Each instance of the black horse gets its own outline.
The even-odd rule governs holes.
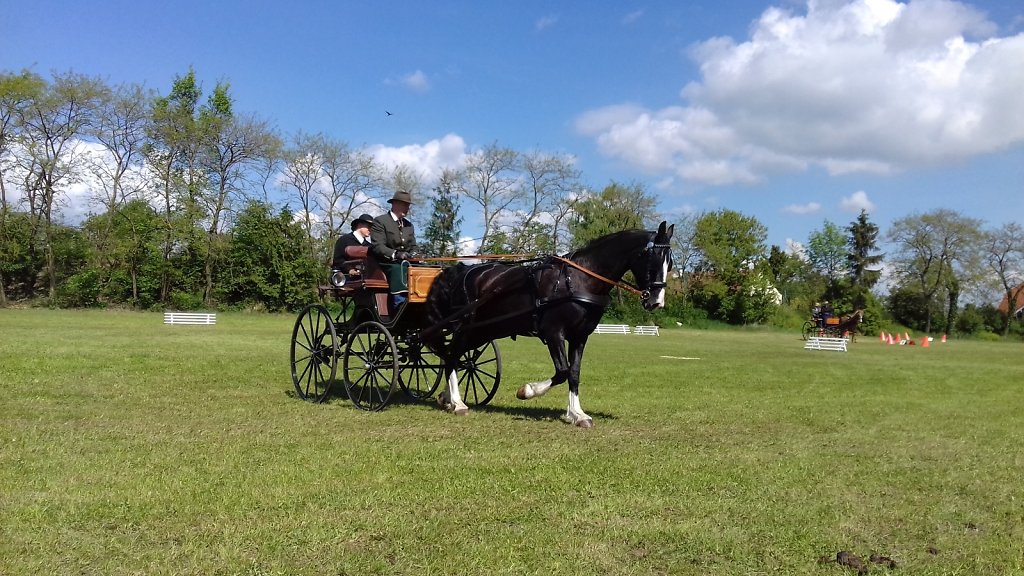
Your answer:
[[[455,369],[462,354],[495,339],[520,336],[535,336],[547,344],[556,371],[550,379],[526,384],[518,390],[517,397],[524,400],[545,394],[551,387],[569,381],[569,399],[565,420],[580,427],[592,427],[594,422],[579,405],[580,366],[588,337],[594,331],[610,301],[609,292],[617,285],[640,295],[644,308],[650,311],[664,306],[666,281],[672,263],[670,243],[674,228],[663,221],[657,231],[628,230],[604,236],[565,256],[551,256],[533,264],[517,265],[487,263],[469,266],[460,265],[446,269],[434,282],[427,298],[427,329],[421,332],[421,339],[444,361],[447,387],[439,399],[444,406],[457,414],[467,414],[468,406],[461,400]],[[636,286],[626,284],[621,280],[627,271],[632,271]]]

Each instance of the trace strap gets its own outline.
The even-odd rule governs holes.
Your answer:
[[[614,281],[588,269],[568,259],[557,256],[552,256],[553,259],[560,261],[594,278],[616,287],[626,290],[636,295],[643,297],[647,297],[649,293],[638,288],[624,281]]]

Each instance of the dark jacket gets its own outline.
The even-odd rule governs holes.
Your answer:
[[[407,219],[403,217],[401,229],[389,212],[374,219],[371,229],[372,244],[370,250],[377,259],[382,262],[392,262],[395,251],[415,252],[417,248],[413,224]]]
[[[349,267],[345,266],[346,257],[343,250],[349,246],[359,246],[364,244],[360,243],[353,231],[338,238],[335,244],[332,261],[332,270],[343,270],[346,274],[350,272]],[[370,239],[366,239],[366,244],[370,244]]]

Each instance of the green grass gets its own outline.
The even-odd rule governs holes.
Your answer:
[[[817,558],[844,550],[893,556],[904,574],[1024,574],[1024,356],[1020,345],[953,341],[928,348],[889,346],[865,337],[846,353],[804,351],[795,332],[664,330],[661,337],[594,335],[584,364],[581,400],[597,427],[581,431],[558,421],[567,400],[564,385],[529,403],[514,399],[515,387],[551,375],[550,361],[538,340],[501,341],[504,363],[501,389],[491,406],[459,419],[427,405],[400,403],[374,414],[355,411],[346,401],[314,406],[295,399],[287,365],[293,316],[221,314],[215,327],[164,326],[158,314],[0,309],[0,574],[851,574],[836,564],[819,564]]]

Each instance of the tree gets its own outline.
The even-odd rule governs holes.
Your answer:
[[[698,253],[695,264],[695,274],[691,286],[691,291],[695,304],[706,310],[711,317],[733,323],[739,323],[764,320],[769,310],[769,303],[762,290],[757,289],[764,283],[759,269],[765,257],[767,230],[756,218],[746,216],[731,210],[724,209],[717,212],[704,214],[697,220],[694,241]]]
[[[496,144],[491,144],[468,156],[465,166],[461,173],[459,190],[462,195],[479,206],[482,214],[483,233],[481,238],[480,253],[492,251],[492,235],[500,229],[500,224],[511,208],[522,196],[522,190],[517,184],[520,158],[517,152],[509,148],[500,147]]]
[[[371,207],[375,198],[380,195],[383,185],[383,169],[371,154],[350,148],[347,143],[326,138],[322,142],[321,154],[322,158],[321,166],[327,185],[313,190],[317,206],[322,211],[325,230],[321,244],[321,260],[326,264],[331,259],[331,250],[337,237],[345,226],[349,222],[361,212]],[[407,186],[410,191],[416,188],[417,184],[406,181],[396,183],[396,189]]]
[[[995,275],[996,281],[1007,299],[1008,309],[1001,328],[1002,337],[1008,336],[1013,313],[1019,307],[1017,286],[1024,282],[1024,228],[1014,222],[985,232],[983,238],[982,258],[985,264]]]
[[[828,279],[829,288],[825,296],[829,299],[835,300],[839,294],[837,282],[847,271],[847,238],[836,224],[826,220],[822,229],[812,232],[809,238],[806,253],[807,258],[813,270]]]
[[[457,175],[448,169],[442,173],[431,200],[431,208],[432,216],[423,235],[425,241],[422,246],[425,253],[430,256],[447,257],[457,256],[459,252],[459,242],[460,226],[463,220],[459,213],[459,204],[458,197],[454,189]]]
[[[509,230],[510,251],[515,253],[556,251],[559,240],[559,228],[581,189],[580,173],[574,166],[571,158],[538,152],[523,154],[521,163],[523,174],[524,188],[521,193],[523,208],[517,221]]]
[[[957,275],[961,273],[978,246],[980,221],[946,209],[940,209],[932,212],[905,217],[894,222],[888,236],[889,240],[897,246],[893,259],[899,281],[912,287],[923,301],[918,308],[926,315],[923,324],[925,332],[932,332],[932,317],[937,304],[941,310],[940,300],[945,300],[947,296],[956,296],[959,292]],[[952,327],[946,326],[947,331]]]
[[[101,81],[69,72],[57,75],[40,96],[20,112],[20,122],[24,130],[24,148],[26,155],[23,160],[22,168],[26,174],[25,189],[31,215],[42,232],[44,266],[50,300],[55,299],[57,282],[56,256],[54,250],[54,213],[60,206],[60,195],[78,179],[81,159],[76,144],[85,134],[85,130],[94,122],[98,99],[103,87]]]
[[[45,88],[45,82],[36,74],[23,70],[20,74],[0,73],[0,307],[7,305],[7,296],[6,285],[10,275],[17,269],[18,256],[27,245],[16,240],[21,234],[16,233],[11,223],[12,210],[6,187],[8,167],[14,163],[12,146],[21,135],[22,128],[20,122],[35,99],[39,98]]]
[[[573,218],[570,222],[569,229],[575,246],[581,246],[597,238],[615,232],[627,229],[645,229],[655,218],[656,199],[648,194],[641,184],[635,183],[624,185],[613,181],[598,194],[585,196],[576,202]]]
[[[884,254],[875,253],[879,228],[868,220],[868,214],[862,209],[857,219],[848,226],[847,230],[849,234],[848,245],[847,266],[853,292],[853,307],[862,309],[866,304],[868,291],[878,282],[881,272],[877,267],[881,264]]]
[[[205,286],[203,296],[208,305],[213,303],[213,284],[215,265],[223,256],[226,238],[224,226],[226,218],[230,213],[233,201],[245,202],[251,199],[246,186],[250,171],[254,171],[264,158],[275,155],[280,147],[279,139],[266,122],[253,116],[239,116],[232,113],[233,101],[228,93],[228,84],[217,84],[200,116],[206,137],[204,143],[201,164],[208,176],[206,180],[211,186],[196,196],[208,223],[205,247]]]

